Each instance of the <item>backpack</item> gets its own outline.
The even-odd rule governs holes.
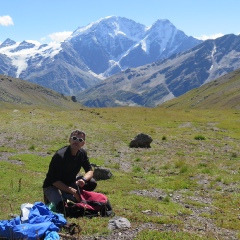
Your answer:
[[[66,217],[84,217],[82,216],[91,217],[95,217],[100,216],[105,217],[112,216],[113,214],[112,207],[109,200],[106,195],[105,195],[101,193],[91,191],[87,191],[83,189],[80,189],[79,193],[81,201],[76,203],[68,199],[65,201],[64,205],[64,209]]]

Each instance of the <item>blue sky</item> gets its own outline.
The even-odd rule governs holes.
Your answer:
[[[17,42],[25,40],[34,40],[43,43],[48,43],[51,41],[61,41],[68,36],[79,27],[85,26],[102,18],[113,15],[128,18],[148,26],[152,25],[157,19],[168,19],[177,28],[189,36],[197,37],[201,39],[214,38],[227,34],[233,33],[237,35],[240,34],[240,0],[0,0],[0,43],[9,38]]]

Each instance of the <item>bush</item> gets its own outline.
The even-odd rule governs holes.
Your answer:
[[[167,140],[167,138],[168,137],[164,136],[163,135],[162,140]]]
[[[196,140],[206,140],[206,138],[205,137],[201,135],[198,135],[193,138]]]

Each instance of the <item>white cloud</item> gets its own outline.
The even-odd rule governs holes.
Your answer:
[[[66,39],[73,33],[69,31],[62,31],[64,32],[59,32],[53,33],[49,35],[46,37],[44,37],[40,39],[41,43],[53,44],[57,43],[57,44],[64,41]]]
[[[0,16],[0,25],[5,26],[14,25],[13,21],[11,17],[7,15],[8,16]]]
[[[72,34],[73,33],[69,31],[65,31],[63,32],[59,32],[53,33],[47,36],[51,39],[51,41],[58,42],[62,42]]]
[[[224,36],[224,34],[220,33],[215,33],[217,34],[207,35],[203,35],[199,37],[194,37],[200,40],[214,39]]]

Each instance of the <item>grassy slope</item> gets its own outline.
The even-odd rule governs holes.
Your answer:
[[[2,75],[0,75],[0,99],[1,105],[8,105],[8,103],[14,103],[26,105],[39,106],[55,107],[66,108],[75,108],[80,106],[80,104],[75,103],[68,97],[62,95],[49,89],[40,86],[23,80]]]
[[[1,200],[0,211],[0,219],[10,219],[9,213],[20,214],[20,204],[27,202],[43,201],[41,187],[53,152],[67,143],[69,132],[76,128],[84,129],[87,133],[87,142],[86,146],[91,162],[110,168],[115,177],[107,181],[100,181],[97,190],[106,194],[112,203],[116,215],[128,218],[131,223],[133,229],[140,228],[146,223],[151,223],[156,231],[147,228],[138,235],[137,239],[197,239],[196,235],[200,239],[238,239],[240,226],[239,220],[240,212],[239,208],[240,156],[240,112],[236,109],[218,109],[213,108],[203,109],[139,108],[113,108],[91,109],[79,107],[72,102],[68,108],[65,101],[62,108],[53,104],[50,109],[46,101],[37,101],[33,105],[1,102],[0,109],[0,176],[1,180],[0,191]],[[92,234],[108,234],[107,226],[109,218],[87,219],[68,220],[77,222],[83,229],[81,235]],[[130,149],[127,144],[140,132],[151,135],[153,139],[150,149]],[[195,140],[199,136],[206,140]],[[149,210],[148,214],[143,212]]]
[[[148,222],[154,224],[154,228],[163,230],[175,229],[171,234],[176,231],[182,234],[180,239],[195,239],[195,234],[206,240],[214,236],[227,240],[226,230],[234,236],[240,228],[239,217],[240,148],[239,111],[235,110],[212,111],[204,110],[168,110],[160,108],[117,108],[70,110],[48,110],[44,108],[29,107],[18,109],[15,104],[11,109],[0,108],[0,172],[1,178],[0,195],[2,200],[0,207],[0,219],[9,218],[9,213],[19,214],[20,204],[28,202],[42,201],[42,193],[41,186],[53,152],[67,143],[68,135],[72,129],[81,128],[87,132],[87,148],[91,162],[110,168],[115,177],[107,181],[100,181],[97,190],[106,194],[112,203],[116,215],[128,218],[134,228]],[[80,219],[76,220],[84,230],[81,234],[107,233],[108,218],[104,219]],[[130,149],[128,145],[131,139],[141,132],[151,135],[153,139],[152,148],[148,149]],[[157,232],[145,230],[143,239],[151,239],[152,234],[163,240]],[[200,141],[194,138],[200,135],[207,139]],[[189,238],[185,237],[186,231],[191,233]],[[151,210],[150,214],[144,214],[144,210]],[[207,230],[205,224],[211,225]],[[153,197],[148,197],[143,194],[147,194]],[[199,231],[200,227],[206,230]]]
[[[220,109],[224,108],[227,109],[231,108],[236,109],[240,109],[240,70],[237,70],[228,74],[214,81],[204,85],[202,87],[194,89],[179,97],[175,99],[169,101],[159,106],[169,108],[179,108],[177,109],[186,108],[203,108],[201,109],[214,108]]]

